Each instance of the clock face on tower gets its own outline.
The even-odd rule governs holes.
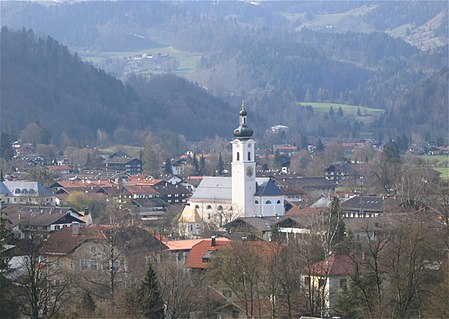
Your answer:
[[[250,177],[253,175],[253,171],[252,167],[248,167],[246,171],[247,176]]]

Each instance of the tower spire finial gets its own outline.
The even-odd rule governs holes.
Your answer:
[[[242,103],[241,108],[242,106],[242,111],[245,111],[245,102],[243,97],[242,99]]]

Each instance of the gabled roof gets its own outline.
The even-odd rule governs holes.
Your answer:
[[[343,276],[348,275],[352,273],[355,267],[356,263],[351,257],[347,256],[331,256],[328,261],[324,260],[321,261],[312,265],[310,269],[310,274],[324,276],[326,275],[326,269],[329,276]]]
[[[188,240],[179,240],[167,241],[163,243],[168,247],[169,252],[170,251],[185,250],[191,250],[193,246],[203,241],[205,239],[192,239]]]
[[[188,256],[184,266],[185,268],[200,269],[204,269],[208,268],[208,264],[204,257],[206,254],[210,257],[215,250],[223,248],[231,242],[229,239],[223,238],[215,238],[215,246],[212,246],[212,239],[204,239],[200,242],[193,246]]]
[[[201,182],[196,189],[190,199],[192,201],[205,199],[212,200],[218,200],[222,201],[225,200],[232,201],[232,182],[231,177],[218,177],[204,176]]]
[[[160,249],[166,249],[167,247],[153,236],[147,231],[141,228],[134,226],[121,227],[113,225],[93,225],[86,227],[79,227],[79,234],[74,234],[71,227],[61,229],[50,234],[41,251],[45,255],[68,255],[85,242],[89,240],[103,240],[107,238],[109,231],[117,231],[116,235],[117,241],[117,248],[124,249],[125,254],[134,254],[152,250],[155,248]]]
[[[13,196],[24,196],[43,197],[54,196],[54,193],[45,187],[41,184],[37,182],[31,181],[4,181],[3,184],[9,191]],[[20,190],[20,194],[16,192],[16,189]],[[21,191],[26,190],[26,193]]]
[[[344,210],[353,210],[374,211],[382,211],[384,202],[383,198],[379,196],[356,196],[354,197],[349,199],[341,204],[341,208]]]
[[[37,212],[33,210],[30,211],[23,210],[13,213],[8,214],[7,218],[11,223],[13,228],[17,225],[42,226],[48,226],[54,224],[70,224],[73,222],[77,222],[81,224],[81,225],[85,225],[85,222],[78,218],[74,217],[71,213],[67,211],[63,211]]]
[[[185,206],[183,211],[181,215],[178,220],[179,222],[184,223],[198,223],[202,222],[202,220],[198,213],[196,208],[192,206]]]
[[[271,226],[272,226],[279,222],[280,218],[276,217],[240,217],[223,226],[226,228],[238,227],[238,225],[243,225],[245,224],[250,226],[262,232],[267,231],[271,231]]]
[[[261,196],[281,196],[284,194],[283,193],[276,184],[274,180],[270,178],[261,183],[257,182],[256,187],[256,194],[254,195]],[[257,179],[258,181],[262,179]]]

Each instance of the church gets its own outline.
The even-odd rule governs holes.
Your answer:
[[[205,176],[187,203],[179,219],[180,233],[186,236],[199,236],[203,227],[207,225],[221,226],[240,217],[250,217],[281,216],[285,214],[284,201],[284,196],[271,177],[256,177],[256,165],[255,142],[252,138],[253,130],[247,126],[247,112],[243,101],[239,117],[239,125],[233,132],[235,138],[232,142],[232,152],[231,177],[219,177]]]

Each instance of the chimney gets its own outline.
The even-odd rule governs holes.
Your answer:
[[[87,207],[85,208],[84,209],[84,213],[85,217],[87,215],[89,215],[89,208]]]
[[[79,235],[79,230],[80,226],[78,222],[72,222],[71,226],[72,230],[72,235]]]
[[[216,236],[211,236],[211,246],[214,247],[216,246]]]

